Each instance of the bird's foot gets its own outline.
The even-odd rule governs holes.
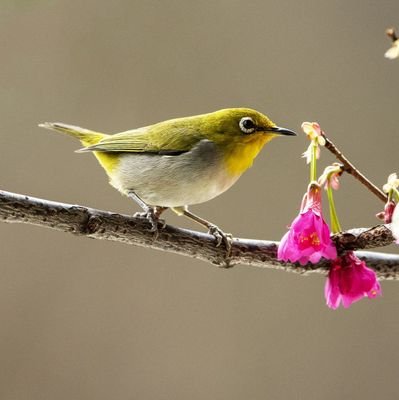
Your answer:
[[[160,223],[160,228],[163,229],[165,228],[166,224],[166,223],[165,219],[160,219],[160,215],[166,210],[169,208],[167,207],[155,206],[154,209],[154,215],[158,222],[159,225]]]
[[[219,227],[213,224],[210,224],[209,227],[208,233],[214,236],[216,240],[216,247],[219,247],[223,242],[225,246],[227,251],[227,252],[226,256],[229,257],[231,252],[233,237],[230,233],[226,233],[222,231]]]
[[[133,216],[133,217],[146,219],[151,225],[151,227],[150,231],[154,233],[154,240],[156,240],[159,234],[159,229],[163,229],[164,228],[166,224],[165,220],[163,220],[159,218],[159,214],[152,208],[148,208],[146,211],[142,212],[136,212]]]

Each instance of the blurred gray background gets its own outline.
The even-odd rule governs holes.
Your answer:
[[[208,112],[225,107],[248,106],[264,112],[280,125],[299,131],[302,121],[318,121],[334,142],[378,185],[384,184],[389,173],[397,170],[399,60],[389,61],[382,56],[391,43],[384,35],[385,28],[399,25],[399,1],[251,1],[237,0],[195,1],[33,1],[2,0],[0,6],[0,110],[2,126],[0,134],[0,189],[125,213],[138,211],[137,207],[110,187],[103,172],[90,154],[73,154],[80,145],[70,138],[36,127],[42,121],[61,121],[110,133],[150,124],[169,118]],[[112,242],[91,240],[32,226],[0,224],[0,399],[327,399],[398,399],[399,282],[383,282],[383,298],[360,301],[347,310],[330,311],[324,304],[322,275],[303,277],[283,272],[239,266],[226,271],[196,260]],[[296,213],[308,180],[308,169],[300,156],[309,144],[303,134],[295,138],[278,138],[266,147],[253,166],[227,194],[192,209],[237,236],[279,240]],[[382,209],[382,204],[349,176],[344,176],[336,200],[343,228],[377,224],[374,214]],[[168,223],[198,229],[193,225],[167,213]],[[324,150],[320,164],[326,165],[334,160]]]

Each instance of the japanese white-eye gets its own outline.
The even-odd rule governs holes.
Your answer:
[[[152,230],[157,232],[158,221],[162,212],[170,208],[179,215],[184,215],[207,227],[216,238],[219,245],[223,239],[228,246],[227,236],[215,225],[195,215],[188,210],[188,206],[208,201],[230,188],[251,165],[263,146],[273,138],[279,135],[296,135],[293,131],[276,126],[268,117],[257,111],[247,108],[229,108],[211,113],[168,120],[144,127],[110,135],[89,130],[61,123],[44,123],[39,126],[62,132],[79,139],[84,147],[77,152],[92,152],[106,172],[113,187],[134,200],[143,208],[144,212],[135,215],[147,218],[152,225]]]

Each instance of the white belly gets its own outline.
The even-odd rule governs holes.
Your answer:
[[[232,176],[226,171],[222,157],[212,142],[203,140],[192,151],[179,155],[165,156],[146,154],[128,153],[122,154],[120,163],[112,175],[110,183],[123,193],[133,192],[149,205],[155,206],[176,207],[201,203],[209,200],[224,192],[236,182],[239,176]]]

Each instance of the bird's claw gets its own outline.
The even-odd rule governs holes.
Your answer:
[[[151,225],[150,231],[154,233],[154,240],[158,237],[159,233],[159,228],[162,229],[164,228],[166,224],[165,220],[159,218],[159,216],[154,212],[155,211],[151,208],[146,211],[142,212],[136,212],[133,216],[133,217],[146,219]]]
[[[218,226],[211,224],[209,227],[208,233],[214,236],[216,240],[216,247],[219,247],[222,243],[223,242],[225,246],[227,251],[227,255],[225,256],[229,257],[231,252],[233,237],[230,233],[226,233],[221,230]]]

